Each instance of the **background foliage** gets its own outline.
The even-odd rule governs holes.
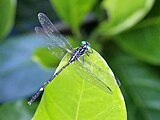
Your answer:
[[[34,0],[36,1],[28,0],[1,0],[0,3],[0,52],[0,109],[0,117],[4,120],[16,120],[20,119],[24,120],[31,119],[39,102],[30,107],[25,104],[29,96],[33,95],[33,91],[36,91],[51,74],[54,67],[54,70],[60,61],[50,54],[45,47],[43,42],[40,37],[34,34],[34,27],[39,25],[37,18],[37,14],[41,12],[45,13],[52,21],[58,21],[54,24],[62,34],[69,35],[69,39],[71,43],[75,47],[79,45],[82,38],[89,40],[93,48],[94,48],[103,56],[110,66],[115,74],[121,81],[122,84],[121,89],[126,103],[128,120],[159,120],[160,116],[160,98],[159,94],[160,90],[160,44],[160,10],[159,12],[160,4],[159,0],[137,0],[133,1],[127,0],[67,0],[53,0],[49,1],[43,0]]]

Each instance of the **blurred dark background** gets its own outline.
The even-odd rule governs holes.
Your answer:
[[[50,54],[46,47],[44,42],[41,37],[35,34],[34,30],[35,26],[40,26],[37,16],[39,12],[45,13],[55,25],[60,32],[67,37],[70,42],[74,47],[79,46],[82,39],[89,40],[93,48],[99,52],[105,59],[115,74],[120,80],[122,84],[120,88],[122,91],[126,103],[128,120],[159,120],[160,116],[160,94],[159,96],[160,88],[160,27],[160,2],[157,0],[137,0],[133,1],[127,0],[91,0],[87,1],[75,0],[66,1],[60,0],[1,0],[0,3],[0,78],[0,120],[24,120],[31,119],[36,109],[40,99],[35,102],[31,107],[26,104],[29,98],[43,83],[50,76],[57,66],[60,61]]]

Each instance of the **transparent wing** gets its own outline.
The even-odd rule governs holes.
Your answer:
[[[82,64],[92,71],[93,73],[94,71],[97,75],[104,76],[104,75],[108,77],[111,77],[117,82],[118,86],[121,86],[121,83],[119,79],[112,74],[114,73],[109,73],[104,70],[100,67],[96,65],[96,64],[91,61],[90,60],[88,56],[85,57],[85,59],[83,55],[82,58],[78,59],[82,62]]]
[[[56,46],[60,47],[60,48],[64,49],[69,52],[70,52],[74,49],[72,47],[63,35],[57,30],[53,24],[45,14],[41,13],[39,13],[38,16],[38,18],[42,26],[45,33],[52,42],[53,45]]]
[[[54,43],[54,41],[48,37],[44,30],[43,29],[39,27],[35,27],[35,29],[36,33],[40,34],[44,39],[46,42],[48,46],[48,48],[52,53],[52,54],[56,55],[56,57],[60,59],[64,56],[67,51],[63,48]]]
[[[112,90],[111,89],[105,82],[105,80],[102,75],[98,75],[97,73],[94,73],[98,71],[96,68],[96,70],[94,69],[93,71],[93,68],[91,69],[87,66],[83,64],[84,63],[80,60],[76,61],[74,61],[73,64],[75,68],[76,71],[81,78],[87,81],[103,90],[111,94],[112,94]]]

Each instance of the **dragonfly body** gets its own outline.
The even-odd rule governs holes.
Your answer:
[[[60,70],[53,74],[51,78],[42,86],[40,88],[32,97],[28,103],[29,105],[33,104],[31,103],[35,101],[34,100],[41,94],[42,91],[43,93],[44,88],[57,76],[69,65],[73,62],[77,60],[79,60],[77,59],[85,54],[85,52],[87,52],[90,47],[89,48],[90,44],[88,42],[82,41],[83,44],[78,48],[74,50],[71,54],[71,56],[68,62],[66,62],[68,63],[64,65]]]
[[[37,27],[35,29],[36,32],[41,34],[48,40],[47,45],[48,43],[48,48],[51,52],[59,57],[60,55],[64,56],[66,52],[69,52],[70,54],[70,58],[66,64],[60,69],[55,73],[54,73],[48,81],[44,83],[44,85],[40,87],[38,91],[32,96],[28,103],[30,105],[34,102],[39,95],[43,92],[45,87],[69,65],[76,62],[78,63],[78,66],[76,66],[76,69],[81,68],[83,69],[83,72],[87,73],[87,76],[91,77],[85,80],[93,84],[103,90],[109,93],[112,93],[112,91],[110,87],[103,81],[105,81],[101,73],[105,74],[110,75],[110,74],[107,73],[90,61],[85,59],[84,57],[85,53],[88,57],[89,55],[89,54],[93,53],[89,43],[90,42],[82,41],[82,45],[76,49],[73,49],[73,48],[65,38],[62,34],[59,33],[47,16],[42,13],[38,13],[38,18],[43,28]],[[96,73],[98,76],[95,75],[93,71],[96,71]],[[113,77],[115,76],[113,76],[111,75]],[[85,79],[84,77],[83,79]],[[81,58],[83,59],[80,59]]]
[[[86,51],[87,52],[88,51],[87,47],[91,45],[87,42],[81,41],[85,43],[84,44],[75,50],[71,53],[71,57],[69,61],[70,62],[74,62],[72,61],[78,60],[78,58],[84,55]]]

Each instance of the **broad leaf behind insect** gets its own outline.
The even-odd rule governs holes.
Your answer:
[[[16,9],[16,1],[18,0],[1,0],[0,3],[0,14],[1,12],[0,21],[0,37],[1,39],[7,36],[11,29],[12,29],[14,22],[15,13]]]
[[[127,119],[126,114],[126,110],[124,100],[119,88],[114,78],[112,77],[104,76],[105,79],[107,84],[112,90],[113,93],[111,94],[102,90],[86,81],[81,78],[77,73],[75,69],[79,69],[74,67],[75,66],[71,64],[65,69],[56,77],[52,83],[47,86],[42,97],[42,99],[35,114],[33,118],[34,120],[43,119],[52,119],[57,120],[62,119],[69,120],[90,119],[88,120],[97,119],[102,119],[117,120],[117,118],[122,119],[120,120],[125,120]],[[100,67],[104,70],[109,74],[113,74],[109,67],[104,60],[98,53],[94,51],[94,53],[90,55],[90,61],[93,61],[96,65]],[[56,71],[60,69],[68,60],[69,56],[69,54],[67,54],[62,60]],[[83,70],[82,73],[80,74],[83,74]]]
[[[96,2],[96,0],[68,0],[70,1],[66,0],[51,0],[51,2],[54,7],[54,8],[61,19],[63,20],[72,28],[73,32],[76,32],[73,30],[77,30],[78,28],[82,22],[84,18],[87,14],[92,8]]]
[[[152,7],[154,3],[154,0],[136,0],[132,1],[128,0],[105,0],[102,2],[102,6],[106,11],[108,15],[108,19],[105,21],[99,24],[98,28],[96,29],[96,33],[97,32],[102,35],[111,36],[116,35],[124,31],[129,29],[139,22],[149,11]]]

